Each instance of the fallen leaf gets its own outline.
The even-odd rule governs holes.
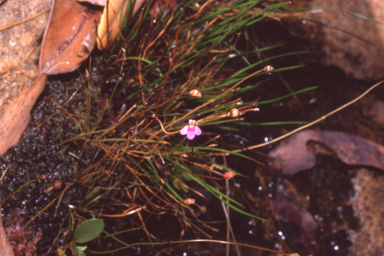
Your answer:
[[[101,11],[90,9],[89,5],[84,5],[74,0],[54,0],[47,27],[44,36],[40,58],[40,64],[39,69],[40,73],[55,74],[70,72],[78,68],[82,62],[87,58],[93,49],[95,44],[97,35],[96,31],[101,15]]]
[[[4,154],[9,148],[17,144],[18,141],[29,122],[31,117],[30,112],[36,100],[44,89],[46,82],[47,78],[47,74],[41,74],[34,82],[30,87],[22,91],[23,92],[5,108],[4,114],[1,119],[0,126],[0,155]]]
[[[6,235],[4,230],[1,218],[1,207],[0,208],[0,256],[14,256],[14,254],[12,248],[9,243]],[[1,202],[0,204],[1,205]]]
[[[322,150],[328,151],[328,153],[332,153],[336,156],[343,162],[349,165],[360,165],[372,167],[384,170],[384,148],[383,146],[366,139],[356,136],[347,134],[342,132],[328,131],[305,130],[290,137],[284,141],[275,149],[268,154],[272,158],[270,167],[271,169],[281,171],[281,173],[291,175],[304,170],[312,168],[316,163],[316,156],[315,152],[310,151],[307,146],[308,142],[312,141],[320,143],[325,147]]]
[[[124,20],[127,16],[128,4],[131,4],[135,1],[129,0],[110,0],[108,3],[108,7],[105,7],[101,18],[100,24],[98,28],[97,35],[97,45],[99,50],[103,50],[107,48],[112,45],[112,44],[121,33],[121,31]],[[136,14],[142,4],[145,0],[136,0],[133,8],[132,15]]]

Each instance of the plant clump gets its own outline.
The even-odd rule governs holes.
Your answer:
[[[205,2],[184,0],[178,2],[168,1],[159,9],[158,1],[149,1],[136,17],[124,17],[122,33],[117,42],[108,50],[94,54],[76,78],[50,81],[47,90],[33,112],[33,118],[20,143],[14,150],[3,158],[2,170],[17,159],[14,171],[25,178],[20,179],[5,177],[10,187],[1,191],[7,195],[2,205],[15,208],[16,202],[33,198],[38,203],[34,209],[27,209],[30,216],[46,218],[48,224],[42,228],[55,234],[42,245],[44,253],[55,251],[75,254],[73,235],[77,227],[89,219],[102,219],[105,224],[103,233],[81,253],[125,253],[132,248],[180,239],[191,230],[204,237],[211,238],[211,233],[217,230],[214,226],[200,219],[197,213],[204,208],[198,202],[208,193],[231,209],[252,218],[263,219],[245,211],[242,205],[223,191],[227,181],[235,175],[242,177],[240,170],[232,169],[221,160],[226,157],[234,156],[253,161],[249,156],[232,151],[243,147],[235,143],[238,130],[238,122],[247,121],[247,112],[259,111],[258,106],[272,101],[243,100],[242,95],[249,93],[268,80],[267,74],[295,67],[276,69],[266,65],[272,58],[251,62],[247,60],[276,46],[271,46],[248,51],[243,50],[253,43],[247,36],[247,29],[254,24],[283,10],[286,3],[263,1],[209,1]],[[34,194],[17,194],[20,186],[31,191],[41,191]],[[168,233],[153,227],[158,226],[174,229]],[[63,183],[60,188],[53,184],[57,180]],[[157,9],[153,11],[153,3]],[[46,206],[46,211],[40,212]]]

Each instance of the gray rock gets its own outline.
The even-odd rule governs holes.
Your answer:
[[[353,1],[337,0],[316,0],[306,1],[303,0],[299,1],[293,1],[294,7],[312,7],[323,8],[307,12],[299,16],[301,25],[305,32],[305,37],[309,39],[313,45],[320,46],[316,50],[321,52],[321,59],[324,64],[337,66],[343,70],[348,75],[356,79],[373,80],[384,78],[384,11],[384,1],[380,0],[357,0]],[[370,21],[364,18],[358,18],[359,14],[377,22]],[[354,13],[358,15],[350,15]]]

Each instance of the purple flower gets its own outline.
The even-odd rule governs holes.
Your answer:
[[[183,135],[187,135],[187,137],[189,140],[193,140],[195,136],[196,135],[200,135],[202,132],[200,128],[196,125],[196,121],[192,119],[189,120],[189,125],[184,126],[180,131],[180,134]]]

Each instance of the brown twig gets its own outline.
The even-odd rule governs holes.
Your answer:
[[[302,126],[288,133],[270,141],[256,145],[241,149],[235,150],[232,151],[234,152],[242,152],[244,151],[262,147],[274,143],[283,139],[298,132],[311,126],[326,119],[328,117],[351,105],[362,98],[372,90],[384,82],[384,80],[379,82],[371,87],[369,89],[353,100],[332,111],[316,120],[312,122]]]
[[[176,134],[180,132],[179,130],[172,132],[167,132],[164,127],[162,123],[157,117],[158,116],[153,115],[154,120],[158,122],[159,123],[161,128],[164,133],[168,135],[172,135]]]
[[[6,173],[9,168],[9,166],[7,166],[7,167],[2,175],[0,179],[0,183],[1,181],[5,175]],[[1,204],[0,203],[0,205],[1,205]]]

